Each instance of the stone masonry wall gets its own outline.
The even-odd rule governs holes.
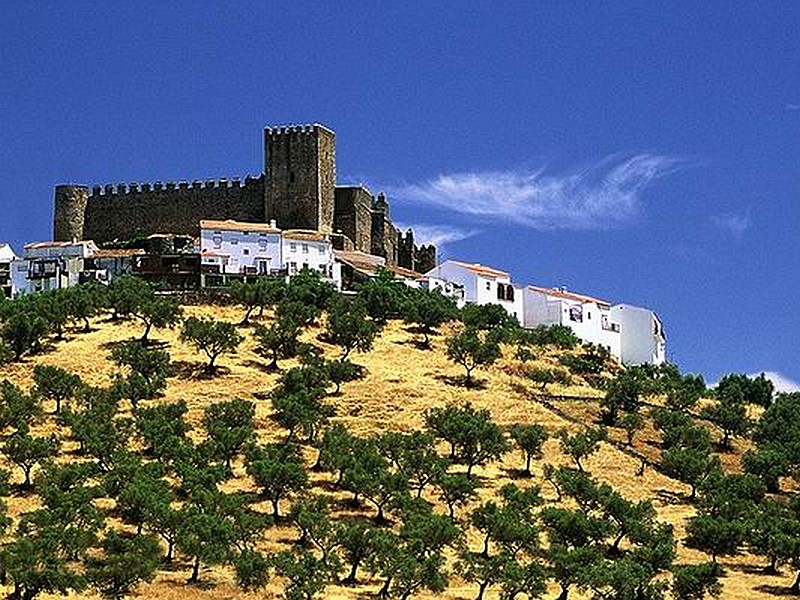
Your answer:
[[[252,222],[264,222],[264,177],[254,178],[248,177],[242,185],[240,179],[186,182],[161,184],[138,184],[115,186],[95,187],[87,202],[84,220],[83,238],[102,243],[159,233],[198,234],[200,219],[229,219]]]
[[[266,180],[265,211],[267,220],[275,219],[279,228],[291,228],[317,230],[328,233],[333,231],[335,175],[335,135],[320,125],[265,128],[265,170]]]
[[[58,241],[70,241],[74,239],[80,240],[84,239],[84,229],[85,213],[89,195],[89,187],[77,185],[58,185],[55,190],[54,211],[54,225],[53,240]]]
[[[362,187],[336,187],[335,194],[334,231],[339,231],[351,240],[356,250],[367,253],[371,253],[371,238],[372,220],[371,209],[372,197],[368,190]]]

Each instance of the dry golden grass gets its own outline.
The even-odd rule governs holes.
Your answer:
[[[556,412],[533,400],[535,390],[523,390],[524,380],[515,374],[514,362],[506,359],[488,370],[476,373],[485,383],[484,389],[466,389],[449,384],[446,378],[461,375],[460,369],[445,359],[442,337],[433,338],[434,350],[422,351],[413,344],[414,336],[397,323],[390,323],[369,354],[357,354],[352,358],[368,370],[365,379],[343,385],[341,396],[330,398],[337,408],[337,418],[356,434],[365,435],[391,430],[412,431],[423,426],[424,410],[452,402],[471,402],[477,407],[489,409],[499,425],[538,422],[552,432],[564,428],[575,430],[597,419],[596,402],[575,400],[561,402]],[[178,340],[177,331],[157,330],[153,336],[167,344],[173,360],[180,366],[180,376],[171,378],[164,397],[153,402],[185,400],[189,408],[188,419],[200,437],[203,408],[216,401],[238,397],[255,401],[257,434],[262,442],[278,440],[285,434],[271,422],[269,402],[257,399],[274,387],[278,376],[265,370],[266,361],[255,352],[251,333],[246,329],[246,341],[235,356],[224,356],[218,361],[223,373],[210,380],[197,377],[204,361],[198,353]],[[630,499],[652,498],[661,519],[673,523],[678,539],[683,535],[685,520],[693,514],[693,508],[683,500],[689,488],[649,468],[638,477],[639,460],[613,444],[604,443],[599,451],[584,463],[594,477],[610,484]],[[111,343],[140,335],[141,327],[135,322],[112,323],[97,320],[90,334],[70,334],[70,339],[56,344],[52,351],[21,363],[0,367],[0,376],[28,388],[35,364],[54,364],[79,374],[86,382],[105,386],[114,371],[106,356]],[[230,568],[205,567],[200,574],[205,586],[187,585],[188,565],[178,560],[174,570],[160,572],[154,582],[138,588],[139,598],[184,599],[270,598],[280,596],[281,584],[278,580],[261,592],[246,594],[236,587]],[[757,569],[764,561],[748,555],[722,561],[727,569],[722,597],[733,599],[772,599],[774,591],[787,588],[794,578],[787,568],[782,576],[765,577]],[[521,453],[509,452],[504,461],[476,469],[483,482],[482,500],[510,481],[523,462]],[[515,480],[521,485],[538,484],[547,501],[555,501],[554,489],[542,478],[543,463],[565,464],[556,440],[546,442],[544,460],[535,462],[533,480]],[[298,534],[289,526],[268,529],[263,548],[272,551],[286,547]],[[377,591],[379,582],[371,581],[354,588],[331,586],[323,595],[328,598],[357,598]],[[188,314],[238,321],[242,312],[228,307],[187,307]],[[651,458],[657,457],[657,435],[649,424],[637,437],[634,450]],[[478,589],[453,577],[449,589],[438,598],[474,598]],[[14,497],[8,502],[13,517],[36,507],[35,496]],[[597,391],[578,384],[567,387],[550,386],[549,392],[577,396],[597,396]],[[241,464],[236,464],[236,478],[225,485],[226,489],[245,489],[251,485]],[[704,554],[680,547],[679,562],[696,562],[708,560]],[[58,427],[48,418],[36,432],[55,431]],[[739,465],[736,453],[725,457],[726,466]],[[612,430],[612,440],[624,441],[624,432]],[[322,483],[329,476],[313,473],[314,484]],[[350,510],[341,502],[335,504],[338,514]],[[345,495],[323,491],[337,501]],[[587,597],[575,591],[569,597],[578,599]],[[542,365],[552,364],[551,357],[542,357]],[[486,598],[496,598],[496,590],[490,589]],[[558,591],[553,587],[546,597],[555,597]],[[470,536],[471,546],[478,548],[477,540]],[[375,514],[368,506],[361,513]],[[91,598],[88,593],[71,597]],[[72,460],[66,453],[60,460]],[[314,460],[309,449],[308,461]],[[420,598],[434,597],[421,593]]]

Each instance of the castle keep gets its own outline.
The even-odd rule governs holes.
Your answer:
[[[335,133],[319,124],[301,126],[267,127],[264,131],[264,172],[255,177],[198,181],[139,183],[87,187],[82,185],[58,185],[55,190],[54,221],[54,241],[91,239],[102,245],[158,233],[198,235],[200,219],[230,220],[265,223],[274,220],[280,229],[308,229],[330,234],[335,245],[343,250],[355,250],[384,257],[388,264],[423,272],[435,267],[435,248],[431,246],[416,247],[411,230],[403,234],[392,223],[386,198],[382,193],[375,197],[364,187],[336,187]]]

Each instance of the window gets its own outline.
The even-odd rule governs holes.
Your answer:
[[[577,305],[569,307],[569,317],[571,321],[578,322],[583,322],[583,313],[582,306]]]
[[[243,249],[243,255],[248,256],[250,252],[249,249]]]
[[[213,244],[214,248],[218,249],[221,248],[222,242],[222,237],[220,236],[214,236],[213,239]]]
[[[263,252],[267,250],[267,240],[265,239],[260,239],[259,242],[259,250]]]
[[[486,284],[486,288],[487,290],[491,290],[491,282],[488,282],[487,280]]]
[[[324,246],[321,245],[316,248],[318,248],[318,252],[319,254],[323,254],[325,253],[325,249]]]
[[[296,242],[290,242],[290,252],[296,252],[297,250],[297,246]]]
[[[304,254],[308,254],[309,250],[309,246],[307,243],[303,243],[302,246],[302,251]]]
[[[230,244],[233,245],[238,245],[238,240],[236,239],[231,239]]]

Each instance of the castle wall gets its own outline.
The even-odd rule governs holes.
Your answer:
[[[85,212],[89,196],[89,190],[87,186],[73,185],[60,185],[55,187],[54,212],[54,241],[62,241],[83,240]]]
[[[247,178],[243,183],[238,179],[201,181],[174,183],[136,184],[115,186],[95,187],[86,205],[82,238],[102,243],[158,233],[199,235],[199,221],[203,219],[222,220],[229,219],[253,222],[264,222],[264,178]]]
[[[412,234],[403,236],[392,223],[385,195],[380,193],[375,199],[364,187],[336,187],[335,133],[323,125],[310,125],[264,128],[264,174],[256,178],[193,182],[95,186],[90,194],[89,188],[78,185],[59,185],[55,191],[53,235],[55,240],[90,239],[102,244],[160,233],[199,235],[199,220],[232,220],[264,223],[274,219],[279,228],[316,230],[328,234],[340,232],[338,246],[384,257],[388,264],[424,271],[421,266],[435,265],[435,248],[415,247]]]
[[[265,219],[275,220],[279,228],[291,228],[317,230],[329,233],[333,231],[335,203],[335,136],[330,130],[318,125],[271,128],[264,129],[265,149],[266,202]]]
[[[335,195],[334,230],[340,232],[351,240],[356,250],[367,253],[371,252],[372,215],[371,210],[372,197],[368,190],[362,187],[336,187]]]

